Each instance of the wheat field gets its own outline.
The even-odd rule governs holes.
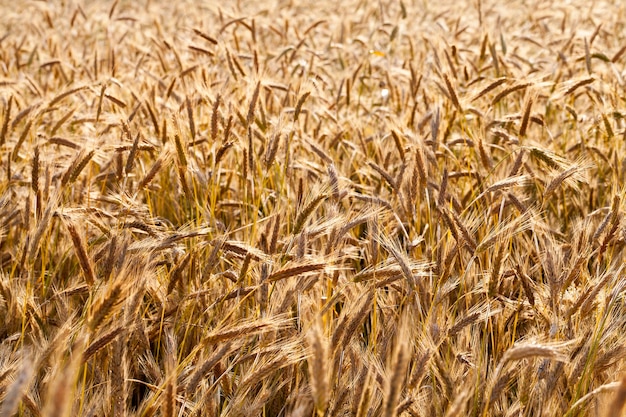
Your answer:
[[[23,416],[620,416],[626,399],[625,211],[626,139],[626,5],[611,1],[555,0],[444,0],[349,0],[177,1],[1,0],[0,13],[0,417]]]

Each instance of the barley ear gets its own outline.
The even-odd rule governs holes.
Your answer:
[[[261,82],[259,81],[258,81],[255,88],[254,92],[249,105],[248,112],[246,119],[246,127],[249,127],[254,120],[254,115],[260,91]]]
[[[622,411],[626,402],[626,375],[624,375],[621,380],[617,389],[615,393],[614,398],[607,410],[606,417],[618,417],[622,416]]]
[[[25,358],[22,362],[21,368],[13,382],[10,385],[6,391],[0,409],[0,416],[13,416],[18,411],[18,407],[24,396],[28,386],[31,382],[34,371],[34,364],[29,359]]]
[[[328,357],[329,350],[327,340],[324,336],[320,324],[316,323],[312,328],[307,337],[307,343],[310,348],[310,353],[308,359],[309,371],[311,379],[311,386],[316,409],[319,415],[323,414],[328,406],[329,383],[328,376],[329,378],[328,365],[330,361]]]
[[[93,286],[95,282],[95,276],[93,267],[90,259],[87,253],[87,249],[84,242],[83,237],[79,233],[73,223],[68,221],[66,225],[76,252],[79,262],[84,274],[86,282],[89,286]]]
[[[398,330],[395,347],[390,364],[390,371],[385,385],[383,397],[383,416],[395,417],[397,414],[397,409],[402,391],[405,384],[407,369],[410,358],[407,343],[408,338],[407,334],[408,330],[406,326],[406,320],[403,320]]]

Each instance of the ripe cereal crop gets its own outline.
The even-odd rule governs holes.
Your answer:
[[[626,5],[610,0],[440,0],[322,0],[198,1],[131,0],[0,1],[0,416],[475,416],[620,416],[626,401],[625,209],[626,153]]]

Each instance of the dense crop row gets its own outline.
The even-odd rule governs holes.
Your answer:
[[[0,20],[0,415],[179,416],[377,416],[537,416],[618,415],[626,398],[624,281],[626,137],[624,94],[625,8],[610,1],[338,1],[240,1],[236,2],[84,1],[1,3]]]

